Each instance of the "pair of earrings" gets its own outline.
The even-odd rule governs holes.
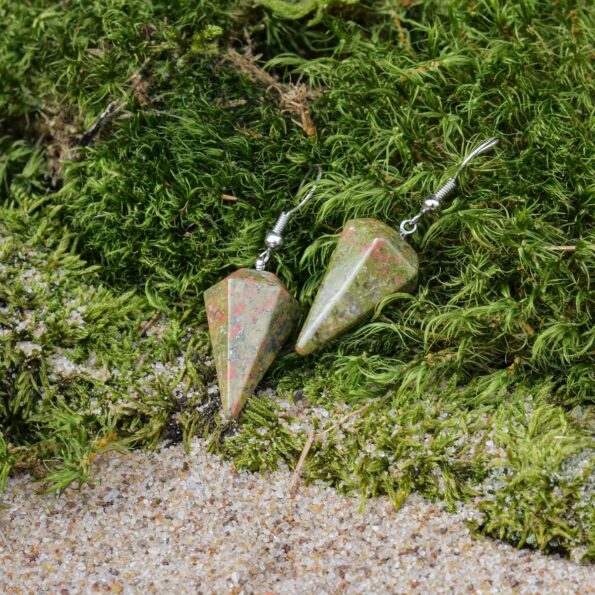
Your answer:
[[[385,297],[399,291],[413,291],[417,283],[418,271],[418,256],[405,238],[416,232],[418,223],[423,215],[441,208],[443,200],[454,192],[459,174],[472,159],[495,146],[499,139],[492,138],[477,147],[462,161],[454,175],[432,195],[426,198],[420,211],[413,218],[402,221],[398,232],[377,219],[354,219],[346,222],[318,292],[296,343],[296,352],[307,355],[324,346],[341,334],[368,318]],[[290,218],[310,200],[316,189],[315,184],[295,208],[281,214],[276,224],[265,238],[266,249],[258,258],[254,269],[240,269],[206,291],[204,295],[208,322],[224,413],[237,417],[287,339],[299,317],[299,304],[274,274],[264,270],[272,253],[283,245],[282,234]],[[321,178],[320,168],[317,179]]]

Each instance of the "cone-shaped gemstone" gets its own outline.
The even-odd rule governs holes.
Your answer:
[[[240,269],[206,291],[204,296],[210,334],[224,412],[234,417],[238,416],[248,398],[253,392],[290,334],[299,314],[299,305],[273,273],[246,269]]]
[[[416,253],[397,232],[385,224],[375,219],[355,219],[347,222],[333,254],[327,271],[296,344],[296,352],[306,355],[324,346],[340,334],[369,317],[383,298],[395,292],[412,290],[417,284],[418,260]]]

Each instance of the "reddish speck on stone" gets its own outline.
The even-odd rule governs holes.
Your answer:
[[[234,313],[233,311],[234,316],[240,316],[245,312],[246,304],[244,303],[239,303],[234,305]]]
[[[232,326],[230,331],[229,333],[231,338],[234,338],[238,336],[242,332],[244,328],[244,324],[237,324]]]

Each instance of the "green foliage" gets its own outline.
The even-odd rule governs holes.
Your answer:
[[[224,446],[225,454],[233,459],[238,467],[261,472],[275,470],[280,462],[291,464],[295,463],[300,453],[302,446],[287,422],[287,418],[279,407],[266,396],[259,396],[250,400],[249,404],[244,417],[241,433],[236,434],[227,439]]]
[[[166,54],[174,60],[191,48],[193,42],[200,42],[200,37],[192,39],[207,26],[212,27],[201,34],[205,41],[211,41],[216,37],[218,21],[224,19],[226,1],[190,0],[175,0],[167,3],[138,0],[104,0],[92,6],[84,0],[75,0],[68,3],[31,0],[16,3],[9,0],[0,0],[0,115],[12,117],[11,127],[25,117],[30,123],[40,115],[70,117],[80,109],[85,123],[103,111],[108,101],[121,97],[130,83],[129,78],[148,60],[157,60]]]
[[[1,432],[0,434],[0,491],[4,491],[8,478],[9,473],[15,463],[15,457],[10,453],[7,445]]]
[[[37,0],[0,2],[0,192],[2,199],[0,318],[1,407],[0,486],[10,468],[28,468],[48,477],[56,490],[87,477],[94,457],[104,449],[129,444],[155,446],[161,439],[208,433],[215,449],[251,471],[295,464],[310,428],[320,434],[305,465],[306,476],[367,497],[386,492],[398,506],[413,491],[474,510],[476,530],[510,542],[595,559],[594,453],[595,333],[593,324],[595,260],[593,161],[593,7],[587,2],[528,0],[397,2],[260,1],[257,10],[242,2],[79,1],[51,4]],[[466,149],[496,133],[502,144],[463,175],[461,192],[437,218],[427,217],[412,242],[421,257],[421,281],[415,295],[397,294],[384,301],[372,321],[305,361],[286,350],[265,380],[278,396],[264,392],[250,402],[236,429],[219,425],[208,392],[213,380],[201,292],[235,268],[253,264],[265,232],[281,210],[295,204],[294,191],[315,162],[326,171],[314,202],[291,223],[286,243],[271,266],[308,309],[342,226],[351,217],[378,217],[395,226],[453,171]],[[91,146],[72,152],[78,137],[114,101],[120,111]],[[158,332],[147,337],[139,331],[156,310],[162,312]],[[61,357],[76,368],[73,378],[55,375]],[[260,53],[267,62],[266,72],[250,57]],[[307,404],[291,401],[303,391]]]
[[[88,266],[76,255],[74,237],[56,221],[55,211],[44,205],[46,197],[22,192],[25,186],[29,191],[42,183],[40,153],[19,141],[3,156],[4,170],[21,161],[22,173],[5,179],[6,200],[0,207],[0,425],[0,490],[4,486],[11,467],[28,469],[45,480],[51,490],[61,490],[74,481],[83,481],[89,476],[93,460],[105,450],[139,442],[155,446],[173,430],[188,438],[213,419],[205,414],[208,399],[204,382],[212,380],[212,372],[195,357],[197,346],[205,343],[205,334],[182,332],[177,323],[161,323],[156,334],[142,333],[153,313],[146,301],[130,292],[116,294],[102,284],[97,266]]]
[[[87,158],[68,167],[65,184],[60,195],[69,212],[71,225],[81,232],[84,255],[99,255],[115,282],[144,285],[155,307],[165,307],[179,301],[202,302],[202,291],[219,279],[222,271],[237,266],[251,266],[261,247],[264,232],[274,221],[270,204],[291,204],[291,188],[297,186],[307,167],[311,149],[303,134],[277,113],[273,102],[262,102],[262,90],[229,69],[223,69],[217,74],[218,86],[210,91],[214,57],[190,63],[186,70],[176,74],[175,89],[162,91],[163,109],[139,109],[103,143],[87,152]],[[147,164],[158,176],[147,175]],[[288,141],[293,141],[292,152],[286,150]],[[261,218],[260,213],[269,211],[269,218]],[[226,200],[223,196],[237,197],[237,201]]]
[[[300,19],[316,11],[315,19],[309,22],[312,24],[319,22],[326,9],[331,6],[342,5],[350,5],[357,4],[360,0],[257,0],[256,4],[264,6],[270,9],[277,15],[282,18],[291,19]]]
[[[496,417],[496,442],[505,452],[505,456],[497,460],[488,482],[483,487],[484,498],[479,507],[484,514],[482,530],[521,545],[537,546],[541,549],[559,549],[566,552],[591,541],[585,552],[586,558],[595,559],[592,541],[595,510],[592,503],[595,474],[595,442],[592,435],[581,435],[572,429],[562,409],[541,404],[527,409],[524,398],[520,403],[508,403]]]

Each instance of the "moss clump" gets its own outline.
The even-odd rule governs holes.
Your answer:
[[[34,187],[43,186],[43,162],[38,151],[19,142],[4,156],[5,164],[21,165],[22,171],[7,180],[7,201],[0,208],[0,488],[4,487],[10,468],[26,468],[47,482],[50,489],[62,489],[74,481],[85,481],[98,452],[131,444],[155,445],[164,438],[189,436],[213,422],[205,383],[213,379],[211,369],[195,357],[199,345],[204,347],[205,333],[180,328],[176,321],[159,321],[145,299],[130,293],[115,293],[102,283],[98,266],[87,266],[76,254],[76,241],[58,221]]]
[[[281,18],[292,19],[300,19],[315,12],[315,18],[309,24],[319,22],[326,10],[333,6],[342,5],[352,5],[357,4],[360,0],[299,0],[295,1],[291,0],[260,0],[255,3],[268,8]]]
[[[202,291],[220,279],[222,270],[242,265],[251,266],[261,249],[263,233],[275,220],[272,206],[291,205],[291,188],[297,187],[313,156],[313,146],[303,133],[279,114],[274,103],[263,98],[264,90],[224,65],[213,73],[214,58],[204,58],[176,74],[174,89],[166,81],[162,93],[156,85],[152,90],[161,95],[162,105],[157,108],[135,109],[128,120],[103,142],[86,152],[87,158],[68,166],[64,185],[57,200],[65,206],[70,225],[81,233],[84,253],[90,256],[99,255],[112,281],[124,285],[143,286],[156,307],[195,305],[194,313],[202,308]],[[155,175],[146,175],[149,163]],[[294,145],[288,153],[288,141]],[[295,236],[292,245],[298,250]],[[212,89],[214,76],[218,84]]]
[[[31,266],[66,280],[51,301],[39,296],[28,311],[52,312],[57,325],[42,353],[21,354],[16,343],[35,343],[35,337],[7,335],[3,367],[23,380],[5,383],[4,473],[32,452],[35,460],[86,461],[108,435],[149,445],[182,427],[188,435],[213,421],[208,390],[213,380],[201,298],[203,290],[235,268],[253,264],[265,230],[292,201],[292,192],[314,162],[326,171],[315,202],[297,219],[273,268],[307,307],[316,291],[341,226],[350,217],[378,217],[393,225],[417,210],[422,198],[444,180],[467,146],[498,133],[502,141],[497,155],[478,164],[463,179],[463,191],[437,219],[428,219],[413,242],[420,255],[422,279],[415,296],[396,295],[381,305],[373,321],[305,361],[286,350],[265,380],[280,398],[255,397],[232,436],[213,433],[213,445],[239,465],[255,470],[295,463],[310,426],[329,431],[313,447],[306,474],[365,497],[387,492],[398,505],[413,490],[456,506],[465,501],[477,511],[476,530],[516,543],[593,558],[593,407],[595,380],[592,282],[595,262],[592,99],[593,6],[580,2],[426,2],[422,3],[268,2],[251,9],[241,2],[127,2],[71,3],[65,8],[31,0],[8,12],[0,45],[0,72],[7,74],[0,90],[4,155],[2,161],[7,273],[15,288],[1,296],[12,317],[2,327],[19,326],[26,296],[19,268],[32,245]],[[128,374],[123,381],[56,380],[47,397],[40,389],[57,351],[66,349],[78,366],[93,354]],[[83,335],[69,325],[68,303],[82,295],[100,311]],[[142,392],[148,370],[131,365],[144,353],[143,362],[169,362],[170,380],[155,381],[153,393]],[[139,328],[158,310],[169,318],[161,340],[138,340]],[[110,104],[117,113],[93,140],[82,135]],[[55,407],[81,417],[76,424],[56,423]],[[106,415],[86,415],[88,398],[96,398]],[[81,276],[79,255],[100,268]],[[19,412],[22,401],[35,412],[35,424]],[[194,395],[188,405],[174,396],[188,389]],[[307,405],[290,402],[295,392],[307,396]],[[123,402],[124,383],[138,391]],[[64,445],[50,451],[40,450],[39,444]],[[77,245],[59,244],[63,232]],[[61,487],[81,473],[54,482]],[[74,151],[81,138],[91,146]]]

